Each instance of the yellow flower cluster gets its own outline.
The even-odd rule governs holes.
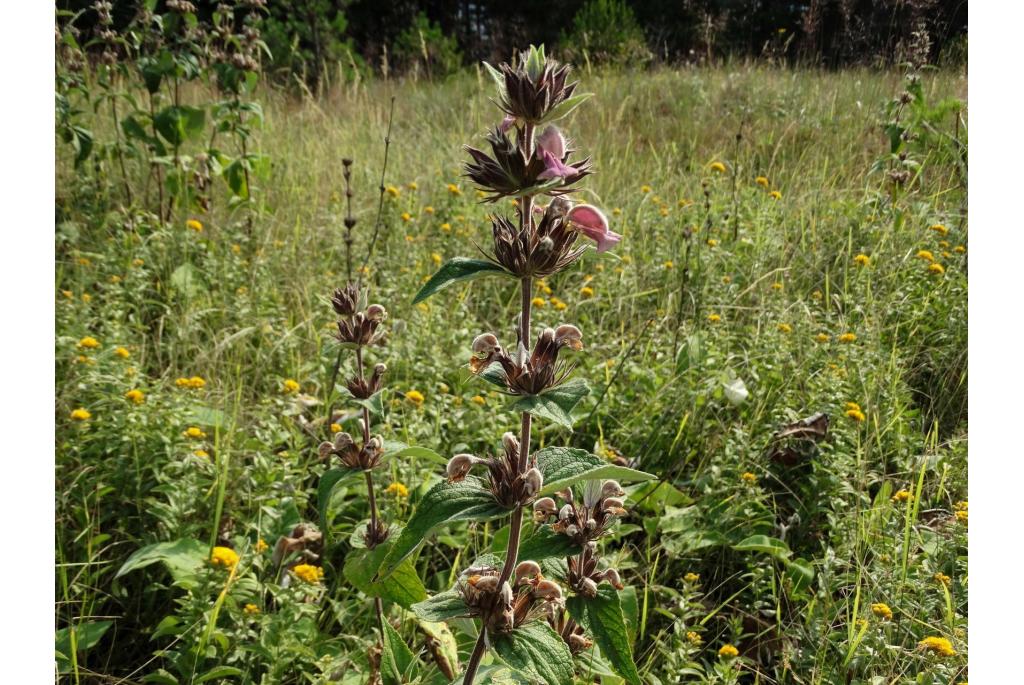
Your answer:
[[[404,395],[407,400],[411,402],[418,407],[423,404],[425,398],[423,394],[416,390],[410,390]]]
[[[870,257],[867,255],[862,253],[854,256],[854,261],[858,266],[865,267],[870,264]]]
[[[478,405],[482,406],[486,404],[486,400],[483,396],[479,395],[474,395],[471,399],[472,402]]]
[[[197,389],[205,388],[206,382],[203,378],[198,376],[194,376],[190,378],[181,377],[176,379],[175,384],[178,388]]]
[[[947,657],[956,655],[956,651],[954,650],[950,641],[946,638],[934,636],[929,636],[919,642],[918,647],[926,651],[930,651],[942,657]]]
[[[390,483],[385,490],[386,494],[395,496],[400,498],[404,498],[408,497],[409,493],[408,487],[398,481]]]
[[[307,564],[297,564],[292,570],[294,574],[302,580],[310,584],[316,584],[323,578],[324,574],[322,567],[314,566]]]
[[[256,615],[260,613],[260,611],[257,605],[253,603],[247,603],[244,607],[244,612],[249,615]]]
[[[858,403],[852,402],[847,402],[845,405],[845,415],[849,418],[859,423],[864,421],[866,417]]]
[[[187,228],[197,233],[204,231],[203,230],[203,225],[200,221],[193,219],[189,219],[186,223]]]
[[[757,481],[757,476],[750,472],[745,472],[741,475],[741,479],[747,484],[755,484]]]
[[[589,286],[583,286],[579,292],[581,296],[585,298],[589,298],[594,297],[595,293],[594,289]]]
[[[70,419],[77,421],[85,421],[90,419],[92,415],[89,411],[83,408],[77,408],[72,411],[70,415]]]
[[[145,400],[144,394],[141,390],[137,389],[132,389],[125,393],[125,397],[129,400],[135,404],[142,404]]]
[[[548,302],[544,298],[540,297],[534,297],[531,301],[531,306],[538,308],[544,308]]]
[[[857,339],[857,335],[851,332],[847,332],[842,334],[838,338],[839,342],[846,344],[854,343]]]
[[[192,426],[188,428],[183,432],[183,436],[193,439],[202,439],[207,437],[206,433],[199,428],[200,427]]]
[[[686,634],[686,638],[688,642],[695,646],[700,646],[703,641],[700,635],[693,631],[688,631]]]
[[[707,316],[708,323],[719,323],[722,319],[720,315],[716,313],[712,313]]]
[[[88,336],[81,339],[77,344],[79,348],[90,349],[94,349],[100,347],[100,342],[95,338],[91,336]]]
[[[222,566],[227,569],[231,569],[235,567],[239,560],[239,555],[231,548],[220,546],[216,546],[212,551],[210,561],[214,566]]]
[[[891,620],[893,617],[893,613],[890,607],[884,603],[873,603],[870,608],[874,615],[884,620]]]
[[[287,379],[283,382],[282,391],[285,394],[291,394],[297,392],[301,387],[299,383],[293,379]]]
[[[683,578],[685,582],[690,584],[694,584],[698,582],[700,578],[699,574],[697,574],[692,572],[688,572]]]
[[[769,179],[764,176],[759,176],[755,178],[755,183],[760,186],[765,188],[769,188]]]
[[[458,196],[461,195],[461,190],[456,184],[450,183],[447,185],[447,189],[450,194],[454,196]]]
[[[714,171],[718,173],[726,173],[726,167],[723,163],[719,161],[715,161],[709,165],[710,170]]]
[[[792,326],[789,324],[784,322],[780,322],[777,326],[778,331],[783,332],[781,333],[787,334],[792,333]]]
[[[720,657],[727,658],[733,658],[737,657],[739,653],[737,648],[731,644],[725,644],[719,649],[718,653]]]
[[[815,337],[816,341],[820,343],[827,343],[831,340],[831,336],[828,334],[823,332],[819,332]]]
[[[119,358],[126,359],[130,357],[130,352],[127,348],[123,347],[118,347],[114,350],[114,354]]]
[[[943,585],[948,587],[950,585],[951,579],[949,576],[941,572],[937,572],[933,575],[933,579],[937,582]]]
[[[913,497],[911,493],[905,489],[901,489],[894,494],[891,499],[895,503],[905,503],[910,501]]]

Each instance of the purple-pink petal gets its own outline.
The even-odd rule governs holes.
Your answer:
[[[500,131],[503,133],[507,133],[515,121],[515,117],[511,115],[506,115],[503,119],[499,126]]]
[[[596,242],[598,253],[606,251],[622,240],[622,236],[609,230],[607,218],[598,208],[587,204],[581,204],[573,207],[567,214],[567,218],[577,230]]]
[[[566,140],[559,130],[554,125],[549,125],[538,137],[536,142],[539,149],[549,153],[558,160],[562,160],[565,156]]]
[[[538,176],[539,179],[566,178],[577,174],[578,170],[571,166],[566,165],[559,159],[546,150],[541,150],[545,168]]]

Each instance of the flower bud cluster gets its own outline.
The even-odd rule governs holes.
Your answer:
[[[466,478],[474,466],[483,464],[487,467],[489,476],[488,487],[500,505],[509,509],[530,504],[543,487],[543,475],[536,465],[536,460],[531,458],[524,473],[519,471],[520,442],[512,432],[506,432],[502,438],[503,454],[492,458],[482,458],[469,454],[457,454],[448,462],[447,471],[449,482],[458,482]]]
[[[542,618],[549,620],[560,614],[565,605],[561,587],[553,581],[543,577],[539,563],[525,559],[518,564],[511,579],[501,584],[501,572],[499,568],[490,566],[474,566],[461,573],[456,588],[473,617],[480,616],[488,630],[499,633],[507,633],[531,621]]]
[[[517,277],[546,277],[569,266],[585,251],[585,247],[575,245],[579,233],[565,217],[571,206],[571,202],[563,197],[556,197],[546,208],[536,207],[542,216],[533,231],[517,226],[505,216],[495,215],[492,220],[493,248],[492,260]]]
[[[336,289],[332,297],[332,305],[339,316],[337,323],[338,332],[337,339],[344,344],[359,347],[384,344],[385,332],[378,329],[387,316],[385,308],[379,304],[371,304],[363,311],[358,310],[360,297],[358,286],[350,283],[344,288]]]
[[[342,466],[353,469],[366,470],[372,470],[380,464],[383,453],[383,440],[381,436],[370,437],[364,444],[359,444],[348,432],[338,432],[334,437],[333,441],[324,441],[319,446],[319,454],[321,459],[326,461],[335,456],[339,457]]]
[[[473,356],[469,362],[473,374],[480,374],[496,362],[501,367],[508,393],[515,395],[536,395],[563,382],[571,371],[571,367],[558,363],[558,353],[565,346],[577,352],[583,348],[581,330],[570,324],[562,324],[557,329],[547,328],[542,331],[538,338],[531,355],[527,358],[525,349],[520,342],[518,353],[513,355],[503,348],[495,335],[490,333],[480,335],[473,342]]]

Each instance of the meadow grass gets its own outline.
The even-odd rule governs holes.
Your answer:
[[[566,121],[565,131],[587,140],[597,172],[587,186],[586,199],[607,209],[624,242],[612,255],[586,255],[574,268],[539,285],[535,325],[557,325],[565,310],[585,334],[579,374],[593,385],[574,432],[544,424],[535,440],[622,456],[661,479],[630,494],[632,512],[606,552],[639,588],[634,623],[636,660],[648,682],[729,682],[757,674],[765,682],[958,682],[966,679],[966,512],[957,518],[954,503],[966,499],[966,251],[966,190],[956,160],[925,147],[914,185],[893,195],[885,173],[884,105],[902,91],[902,74],[859,70],[827,72],[733,63],[719,68],[578,74],[594,102]],[[454,287],[413,308],[412,295],[441,261],[489,245],[488,213],[512,208],[481,204],[461,174],[462,146],[496,123],[487,76],[467,74],[442,84],[376,81],[336,88],[319,100],[263,89],[266,120],[257,140],[274,165],[255,195],[263,208],[251,222],[216,196],[210,214],[178,211],[166,227],[120,208],[115,167],[73,172],[67,151],[58,147],[57,248],[57,623],[62,628],[109,620],[116,626],[66,668],[76,683],[106,674],[136,679],[165,667],[177,643],[199,642],[205,661],[239,668],[241,682],[301,682],[338,674],[343,682],[362,682],[373,624],[373,605],[340,576],[349,534],[366,514],[356,493],[338,490],[320,604],[265,610],[254,623],[241,610],[272,578],[251,546],[299,518],[316,522],[317,438],[326,428],[327,380],[335,358],[329,292],[345,280],[341,157],[353,158],[358,265],[372,234],[391,97],[395,104],[380,236],[365,279],[390,314],[388,436],[445,454],[487,450],[517,419],[466,370],[470,342],[481,330],[508,331],[519,304],[514,286],[495,279]],[[206,576],[185,582],[151,568],[114,577],[129,554],[148,542],[237,540],[254,573],[234,584]],[[474,525],[434,540],[418,566],[431,591],[446,590],[459,563],[487,550],[501,531]],[[775,430],[817,411],[831,417],[830,437],[785,466],[766,456]],[[411,493],[382,502],[389,520],[404,520],[439,468],[417,459],[388,464],[385,479],[407,485]],[[922,77],[928,99],[966,98],[966,77],[940,70]],[[942,659],[916,645],[927,635],[951,639],[957,656]],[[788,554],[739,544],[757,534],[785,541]],[[145,189],[145,168],[129,159],[133,185]],[[716,656],[725,642],[740,646],[736,662]],[[200,389],[178,388],[176,378],[204,378]],[[951,115],[942,122],[944,134],[963,135]],[[891,621],[871,612],[880,601],[893,609]],[[86,421],[68,419],[78,406],[92,413]],[[146,393],[141,404],[124,397],[133,387]],[[182,435],[190,425],[203,429],[201,440]],[[412,389],[425,395],[422,404],[403,398]],[[91,125],[109,135],[111,123],[100,118]],[[79,345],[86,335],[100,340],[98,349]],[[407,621],[402,635],[422,644]],[[459,635],[463,661],[472,642]]]

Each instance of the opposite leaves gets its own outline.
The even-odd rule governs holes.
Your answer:
[[[656,476],[637,470],[612,464],[605,460],[582,449],[563,447],[549,447],[536,452],[538,467],[544,476],[544,486],[540,494],[544,495],[556,492],[582,481],[604,479],[612,479],[624,482],[654,480]]]

